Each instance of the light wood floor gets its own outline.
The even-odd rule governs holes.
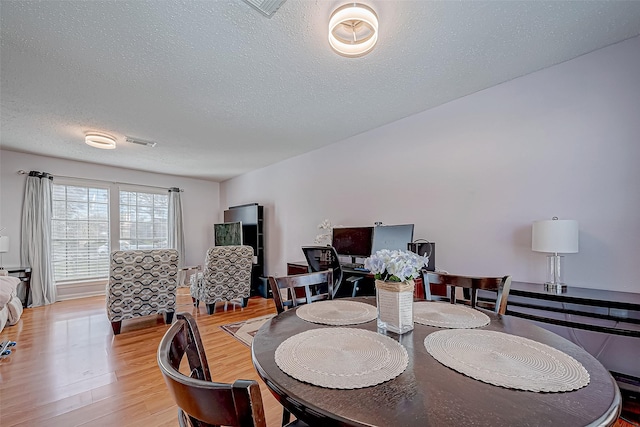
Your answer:
[[[0,359],[0,426],[80,426],[84,425],[101,426],[130,425],[155,426],[177,426],[177,408],[167,390],[156,362],[157,347],[168,326],[163,323],[161,315],[123,321],[121,334],[114,337],[106,316],[104,297],[93,297],[55,303],[50,306],[26,309],[19,324],[6,327],[0,334],[0,341],[12,340],[18,343],[9,357]],[[257,297],[251,298],[246,308],[229,304],[226,312],[220,303],[213,317],[208,315],[202,303],[199,310],[192,306],[187,287],[178,290],[178,312],[188,311],[196,316],[214,380],[222,382],[232,382],[239,378],[256,380],[260,383],[268,426],[280,426],[282,409],[259,378],[251,362],[250,349],[223,331],[218,326],[275,312],[273,301]]]
[[[160,340],[168,328],[160,316],[124,321],[121,334],[114,337],[105,312],[104,297],[93,297],[69,301],[58,302],[50,306],[26,309],[18,325],[5,327],[0,336],[0,341],[11,340],[19,342],[10,357],[0,359],[0,426],[104,426],[127,425],[156,426],[177,426],[177,408],[168,393],[156,363],[156,351]],[[259,380],[268,426],[280,426],[282,409],[259,378],[251,362],[250,349],[220,329],[221,325],[276,312],[272,301],[258,297],[252,298],[245,309],[230,304],[226,312],[220,304],[214,316],[208,316],[203,305],[197,311],[192,305],[187,288],[178,290],[178,312],[186,311],[196,315],[214,381],[231,382],[239,378]],[[616,427],[625,427],[635,425],[618,420]]]

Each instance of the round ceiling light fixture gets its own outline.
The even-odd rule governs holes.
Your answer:
[[[109,135],[98,133],[92,132],[86,134],[85,139],[85,143],[93,147],[103,149],[116,149],[116,139]]]
[[[329,26],[329,42],[332,48],[339,54],[348,57],[359,57],[365,55],[371,51],[377,42],[378,36],[378,19],[376,13],[369,7],[365,5],[357,3],[350,3],[342,6],[335,10],[330,17]]]

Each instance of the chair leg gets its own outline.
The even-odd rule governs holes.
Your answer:
[[[207,312],[210,316],[211,315],[215,313],[215,303],[211,304],[206,304],[207,308]]]
[[[357,291],[359,290],[358,286],[359,280],[357,280],[353,282],[352,297],[356,297]]]
[[[246,298],[242,298],[242,301],[241,306],[244,307],[242,308],[247,307],[249,299],[247,296]]]
[[[165,323],[167,324],[171,324],[173,319],[174,313],[175,312],[166,312],[164,315],[165,319]]]
[[[121,322],[123,321],[117,321],[113,322],[112,320],[111,324],[113,331],[114,335],[116,335],[120,334],[121,328]]]
[[[192,297],[193,304],[197,309],[199,306],[199,300],[194,297]]]
[[[291,413],[285,408],[283,408],[282,426],[286,426],[288,423],[289,425]]]
[[[179,426],[182,427],[190,427],[190,423],[188,417],[182,410],[183,409],[178,408],[178,416]]]

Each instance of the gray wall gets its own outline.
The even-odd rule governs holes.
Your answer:
[[[372,225],[376,220],[388,224],[416,223],[415,236],[437,242],[437,267],[460,274],[481,275],[511,274],[518,281],[544,282],[545,254],[531,252],[531,222],[556,216],[580,222],[580,252],[566,255],[566,280],[569,285],[639,292],[640,182],[640,42],[639,36],[544,70],[511,81],[311,152],[224,182],[221,186],[221,208],[254,201],[265,205],[267,241],[267,273],[284,275],[286,262],[304,259],[299,246],[313,242],[319,222],[326,218],[340,225]]]

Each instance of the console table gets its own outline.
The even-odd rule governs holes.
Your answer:
[[[568,287],[567,291],[559,294],[551,291],[546,291],[542,284],[519,282],[512,282],[508,303],[507,314],[532,320],[568,327],[640,338],[640,294],[574,287]],[[577,316],[574,320],[566,315]]]

